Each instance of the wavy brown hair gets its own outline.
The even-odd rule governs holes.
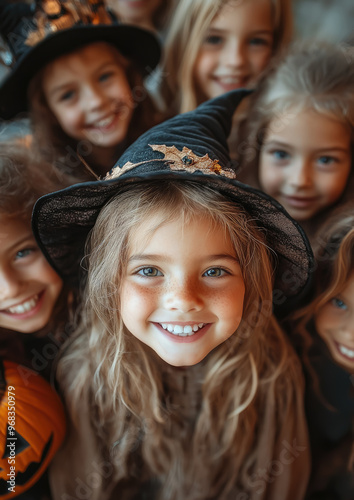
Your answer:
[[[12,220],[15,225],[18,220],[22,221],[30,228],[33,207],[38,198],[48,193],[64,188],[73,183],[73,179],[59,171],[52,165],[33,153],[29,137],[26,141],[18,139],[0,143],[0,214]],[[36,332],[36,336],[42,336],[52,330],[56,330],[68,316],[68,299],[69,291],[65,286],[55,306],[50,323],[40,332]],[[5,331],[0,328],[0,332]]]
[[[320,382],[317,374],[312,367],[309,355],[311,347],[314,343],[314,338],[312,332],[314,327],[313,320],[321,309],[330,301],[342,292],[353,278],[354,274],[354,204],[350,203],[338,209],[320,229],[317,234],[318,246],[315,256],[316,260],[316,265],[313,297],[309,304],[293,314],[290,318],[294,334],[298,337],[297,341],[301,346],[304,362],[311,376],[311,383],[319,398],[326,407],[335,411],[323,395],[320,388]],[[354,472],[354,444],[353,442],[347,468]]]
[[[159,181],[139,182],[108,202],[102,210],[90,235],[84,264],[88,271],[86,298],[81,324],[63,351],[58,368],[58,377],[73,421],[79,426],[83,400],[92,402],[89,411],[98,435],[105,444],[105,452],[111,454],[115,481],[131,478],[137,442],[145,467],[159,481],[161,498],[174,500],[218,498],[223,499],[237,483],[248,489],[251,471],[258,470],[260,457],[264,452],[260,444],[270,429],[281,425],[284,409],[295,392],[297,361],[272,314],[272,256],[262,234],[242,207],[201,183],[190,181]],[[203,376],[200,412],[190,425],[182,418],[178,407],[169,404],[168,390],[178,390],[173,385],[179,374],[173,367],[170,384],[166,392],[164,373],[167,367],[150,349],[138,340],[125,328],[120,315],[119,292],[129,256],[131,235],[153,217],[160,221],[151,231],[170,221],[181,220],[186,223],[198,217],[206,218],[223,229],[232,241],[241,267],[246,288],[242,321],[236,332],[225,342],[212,351],[202,363]],[[268,404],[273,405],[276,399],[276,422],[262,422],[263,408]]]
[[[305,307],[296,312],[293,316],[298,324],[297,330],[303,335],[308,345],[312,345],[312,339],[308,332],[307,328],[313,318],[325,304],[342,292],[352,277],[354,270],[354,204],[350,203],[337,210],[325,223],[318,232],[317,237],[317,249],[315,253],[316,268],[314,274],[314,286],[313,297],[310,303]]]

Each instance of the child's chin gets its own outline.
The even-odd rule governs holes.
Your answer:
[[[194,366],[201,362],[206,356],[201,355],[195,356],[189,356],[177,357],[162,355],[159,353],[156,354],[165,362],[171,366],[178,367],[187,367]]]

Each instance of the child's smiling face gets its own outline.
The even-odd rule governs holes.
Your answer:
[[[125,139],[133,112],[133,104],[131,90],[123,67],[119,60],[119,54],[115,48],[106,43],[100,42],[87,45],[69,54],[61,56],[48,65],[44,72],[42,84],[45,97],[49,107],[57,119],[64,132],[75,140],[87,140],[95,146],[110,148],[115,147]]]
[[[29,224],[1,215],[0,220],[0,328],[13,330],[24,333],[33,333],[45,327],[50,319],[55,305],[63,286],[62,280],[50,266],[37,246]]]
[[[226,3],[212,22],[200,49],[195,64],[194,78],[200,97],[204,100],[216,97],[234,89],[254,86],[271,57],[273,48],[273,27],[271,3],[269,0],[245,0],[241,2],[234,1]]]
[[[174,366],[191,366],[201,361],[216,347],[227,340],[237,329],[242,318],[245,286],[237,256],[229,238],[221,228],[215,226],[206,218],[197,217],[184,226],[180,219],[163,224],[148,237],[148,232],[156,221],[150,221],[139,226],[131,236],[130,254],[126,274],[122,282],[120,307],[122,319],[127,329],[142,342],[150,347],[167,363]]]
[[[310,109],[297,112],[289,112],[289,116],[274,119],[269,125],[261,151],[259,169],[259,181],[263,190],[281,203],[292,217],[299,221],[308,220],[319,212],[333,204],[339,199],[345,189],[351,168],[351,131],[348,125]]]
[[[340,294],[332,299],[320,309],[315,318],[316,329],[321,338],[324,340],[335,362],[351,373],[354,373],[354,273],[352,273],[348,283]]]

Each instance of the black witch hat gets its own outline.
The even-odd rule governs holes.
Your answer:
[[[109,200],[128,190],[133,183],[145,183],[153,179],[187,179],[206,184],[232,201],[248,213],[265,235],[270,247],[276,254],[275,285],[278,305],[286,298],[288,307],[290,298],[296,298],[308,287],[312,265],[312,252],[304,232],[279,203],[264,193],[237,181],[235,172],[229,169],[230,163],[227,146],[227,138],[231,129],[232,116],[239,102],[250,91],[234,91],[206,102],[193,111],[179,115],[149,130],[128,148],[104,180],[79,184],[41,198],[36,203],[33,214],[33,230],[40,247],[51,264],[65,280],[77,276],[87,235],[94,225],[100,211]]]
[[[117,48],[122,55],[135,62],[144,76],[155,68],[160,58],[160,45],[154,34],[138,27],[118,24],[106,8],[102,0],[39,0],[35,3],[29,4],[22,2],[9,2],[9,0],[0,0],[0,33],[5,43],[7,50],[3,51],[2,56],[3,63],[11,66],[11,71],[0,86],[0,118],[9,119],[15,117],[18,113],[26,111],[28,106],[27,99],[28,86],[33,76],[42,68],[57,57],[90,43],[101,41],[108,42]]]

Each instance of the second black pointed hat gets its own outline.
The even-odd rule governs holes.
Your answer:
[[[179,115],[149,130],[127,149],[110,172],[103,180],[78,184],[58,192],[46,195],[37,201],[33,214],[33,230],[39,245],[51,264],[65,280],[77,275],[81,259],[84,255],[85,240],[104,205],[112,198],[128,190],[133,183],[145,183],[150,180],[165,179],[191,180],[206,184],[230,199],[248,213],[265,235],[270,247],[276,254],[275,287],[284,298],[295,298],[308,287],[312,266],[312,253],[307,239],[302,229],[287,213],[279,203],[264,193],[237,181],[235,172],[229,169],[230,163],[227,145],[227,138],[230,132],[233,114],[238,104],[249,91],[234,91],[206,102],[193,111]]]
[[[103,0],[32,0],[31,4],[19,1],[0,0],[0,33],[5,43],[6,50],[1,51],[0,55],[10,71],[0,85],[0,118],[7,120],[14,118],[17,114],[28,110],[27,94],[30,81],[40,70],[55,59],[80,47],[94,42],[106,42],[116,47],[122,55],[134,62],[144,76],[153,70],[159,62],[160,54],[160,43],[152,32],[130,25],[119,24],[107,10]]]

